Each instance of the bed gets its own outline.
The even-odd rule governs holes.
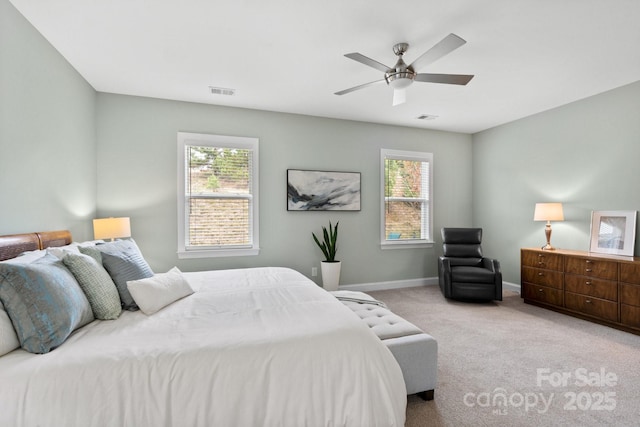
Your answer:
[[[78,327],[61,343],[42,354],[35,354],[22,348],[13,349],[0,357],[0,425],[30,426],[404,426],[406,403],[406,389],[400,368],[389,350],[353,312],[303,275],[288,268],[267,267],[243,269],[177,273],[193,292],[149,313],[124,310],[113,320],[91,320]],[[8,305],[13,304],[6,293],[8,270],[15,272],[24,267],[6,266],[27,250],[37,263],[44,257],[59,256],[75,244],[67,231],[0,236],[0,260],[0,283],[0,297],[4,296],[0,314],[5,319],[5,331],[0,334],[0,340],[6,340],[6,318],[14,322]]]

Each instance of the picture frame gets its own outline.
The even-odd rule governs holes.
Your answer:
[[[592,211],[591,225],[590,252],[628,256],[634,256],[636,228],[636,223],[637,211]]]
[[[361,211],[361,172],[347,172],[293,169],[287,169],[287,211]]]

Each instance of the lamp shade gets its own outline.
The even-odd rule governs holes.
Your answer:
[[[534,221],[563,221],[564,219],[562,203],[536,203],[535,207],[534,216]]]
[[[131,236],[130,221],[130,217],[124,217],[116,218],[111,217],[111,218],[93,219],[94,239],[110,239],[130,237]]]

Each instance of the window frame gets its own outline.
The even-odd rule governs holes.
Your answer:
[[[433,232],[433,171],[434,167],[433,154],[428,152],[397,150],[382,148],[380,156],[380,195],[381,199],[380,208],[380,244],[382,250],[391,249],[424,248],[432,248],[434,243]],[[429,235],[425,238],[399,240],[401,239],[388,239],[386,235],[386,204],[388,199],[385,195],[385,159],[418,161],[429,163],[429,181],[426,204],[428,205],[429,215],[421,226],[423,231],[425,226],[428,227]],[[424,200],[423,196],[416,200]]]
[[[259,150],[259,138],[178,132],[177,142],[178,174],[177,210],[178,246],[177,254],[179,259],[240,256],[254,256],[259,254]],[[186,158],[186,146],[206,146],[230,148],[247,149],[252,151],[252,165],[251,194],[246,198],[250,200],[250,228],[249,233],[251,240],[251,244],[234,247],[230,246],[209,246],[202,248],[189,248],[186,243],[189,231],[189,216],[188,212],[189,200],[186,190],[187,175]],[[221,195],[220,199],[229,197]]]

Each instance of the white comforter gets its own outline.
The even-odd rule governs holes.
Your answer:
[[[0,426],[177,426],[239,427],[262,426],[403,426],[405,417],[406,391],[400,369],[392,355],[362,321],[340,302],[296,271],[282,268],[250,269],[184,273],[197,292],[149,316],[139,312],[125,312],[115,321],[96,321],[76,331],[62,346],[47,354],[37,356],[19,349],[0,358]]]

